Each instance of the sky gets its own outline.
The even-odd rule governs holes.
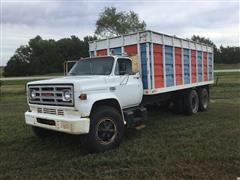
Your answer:
[[[95,24],[100,12],[106,7],[115,7],[120,11],[127,11],[132,10],[139,15],[140,19],[145,21],[147,25],[147,29],[184,38],[191,38],[192,34],[203,36],[209,38],[219,47],[220,45],[227,46],[239,46],[240,39],[239,35],[240,27],[239,19],[240,15],[240,9],[239,0],[167,0],[163,0],[159,1],[155,0],[126,0],[122,1],[118,0],[88,0],[83,1],[77,0],[37,0],[0,0],[1,10],[0,24],[1,28],[0,40],[1,44],[0,66],[4,66],[20,45],[27,45],[28,41],[38,35],[45,39],[53,39],[57,40],[63,38],[75,35],[81,38],[88,35],[93,35],[95,30]]]

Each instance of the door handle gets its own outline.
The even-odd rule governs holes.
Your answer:
[[[115,91],[116,89],[116,87],[110,87],[110,89],[109,87],[110,91]]]

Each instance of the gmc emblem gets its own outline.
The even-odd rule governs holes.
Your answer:
[[[54,94],[52,93],[41,93],[42,96],[54,96]]]

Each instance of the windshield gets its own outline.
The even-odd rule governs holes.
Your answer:
[[[110,75],[110,73],[111,73],[114,61],[114,58],[112,57],[100,57],[96,58],[92,58],[80,60],[77,62],[75,64],[72,68],[68,74],[69,75]]]

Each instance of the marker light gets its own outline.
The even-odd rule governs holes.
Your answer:
[[[87,100],[87,94],[80,94],[79,99],[82,100]]]

